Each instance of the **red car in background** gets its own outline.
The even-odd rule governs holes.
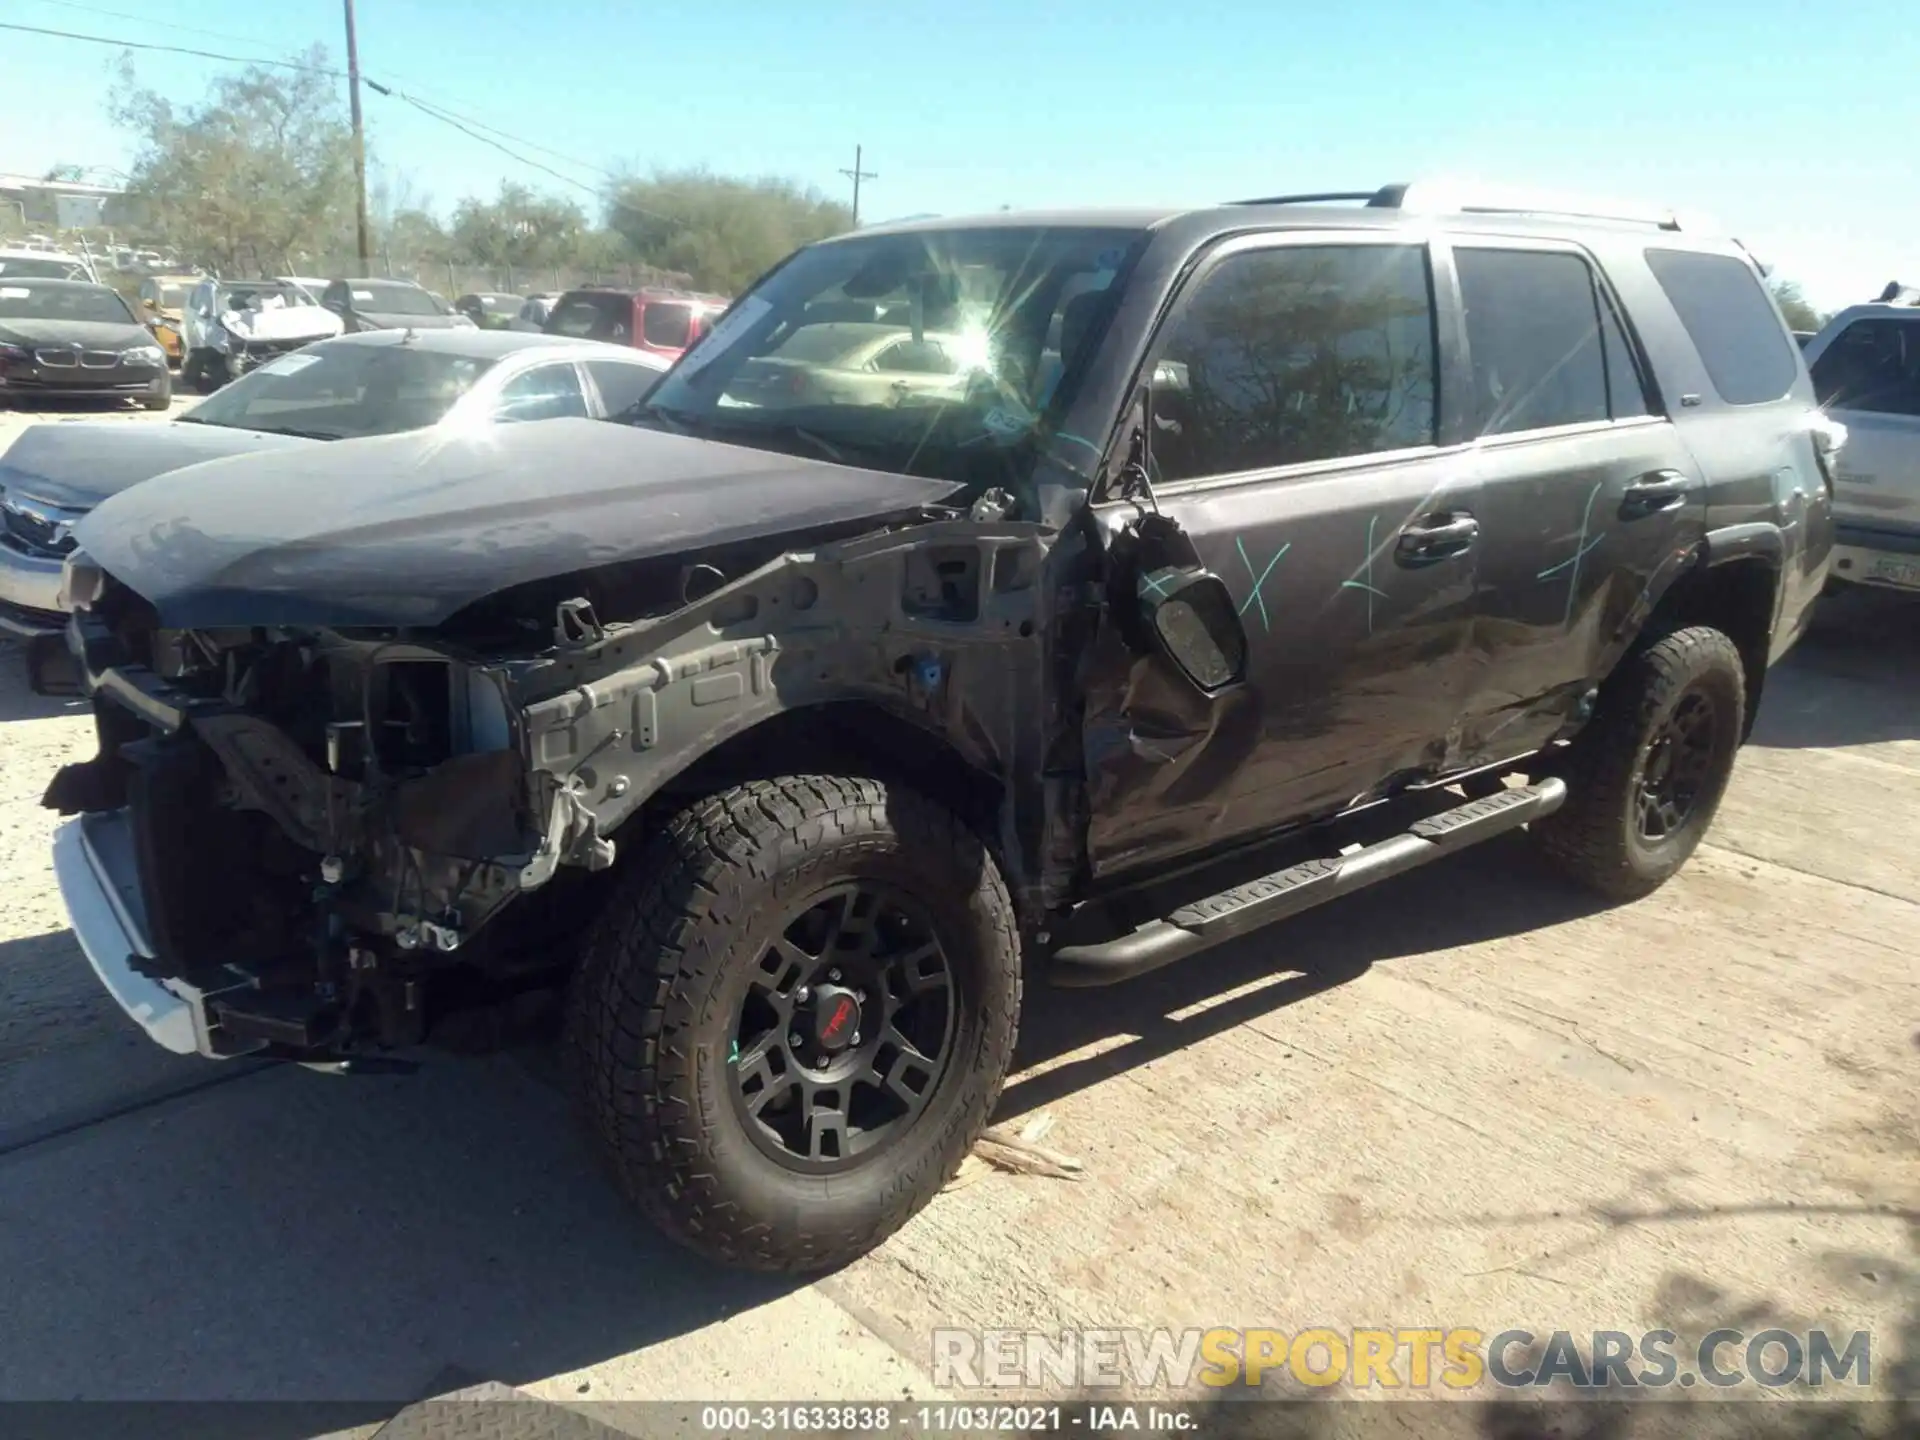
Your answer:
[[[557,299],[542,329],[547,334],[602,340],[675,359],[706,331],[731,302],[727,298],[679,290],[652,288],[633,290],[591,287],[567,291]]]

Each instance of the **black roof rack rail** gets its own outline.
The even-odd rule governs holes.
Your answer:
[[[1361,202],[1367,207],[1432,213],[1536,215],[1607,222],[1647,224],[1673,232],[1683,228],[1677,216],[1669,210],[1601,201],[1575,195],[1535,194],[1517,189],[1479,187],[1430,181],[1416,184],[1393,183],[1371,191],[1325,192],[1275,196],[1232,202],[1239,205],[1268,205]]]
[[[1234,205],[1263,205],[1314,204],[1361,201],[1371,203],[1377,196],[1377,191],[1359,191],[1355,192],[1328,192],[1295,194],[1253,198],[1228,202]]]

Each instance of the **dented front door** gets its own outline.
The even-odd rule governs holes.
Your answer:
[[[1209,258],[1176,302],[1154,356],[1149,466],[1155,508],[1190,542],[1195,562],[1226,580],[1248,641],[1245,682],[1206,696],[1112,613],[1091,668],[1084,733],[1092,812],[1088,845],[1096,874],[1110,874],[1239,840],[1341,808],[1395,776],[1445,763],[1465,695],[1478,537],[1472,471],[1436,447],[1436,337],[1425,247],[1361,237],[1298,235],[1231,242]],[[1096,510],[1111,535],[1123,532],[1140,505],[1122,501]]]

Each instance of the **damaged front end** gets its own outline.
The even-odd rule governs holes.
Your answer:
[[[779,539],[507,590],[432,628],[167,628],[151,604],[80,554],[68,566],[66,655],[72,687],[92,698],[100,753],[55,775],[43,803],[70,818],[56,841],[56,870],[79,939],[102,982],[158,1043],[216,1058],[255,1053],[314,1061],[434,1039],[444,1022],[551,994],[574,960],[567,927],[583,909],[569,886],[615,861],[614,830],[706,756],[771,720],[865,706],[935,737],[971,771],[987,777],[1042,767],[1042,529],[947,511],[883,527]],[[1004,826],[1007,854],[1034,854],[1045,819],[1032,804],[1010,803],[983,820]]]
[[[56,774],[43,803],[71,816],[56,846],[57,871],[81,941],[108,988],[168,1048],[217,1056],[275,1048],[321,1053],[366,1038],[391,1047],[420,1040],[431,1018],[422,987],[434,953],[452,955],[533,877],[546,878],[561,859],[605,865],[612,848],[574,823],[551,778],[528,775],[508,671],[430,644],[325,631],[165,631],[147,622],[139,597],[105,583],[96,605],[75,612],[68,641],[84,689],[92,695],[101,753]]]

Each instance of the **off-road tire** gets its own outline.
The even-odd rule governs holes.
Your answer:
[[[907,788],[871,779],[806,774],[756,781],[704,798],[670,819],[614,882],[622,887],[592,926],[570,987],[564,1058],[588,1127],[622,1193],[670,1237],[726,1265],[807,1274],[838,1267],[878,1245],[928,1203],[959,1166],[986,1124],[1011,1059],[1022,992],[1017,916],[998,867],[980,839],[946,809]],[[945,1071],[924,1110],[895,1142],[852,1169],[827,1177],[785,1168],[755,1145],[733,1102],[728,1064],[739,988],[779,916],[811,894],[856,876],[882,881],[912,895],[933,917],[952,971],[956,1021]]]
[[[1641,898],[1659,887],[1684,865],[1712,823],[1731,773],[1744,728],[1746,670],[1738,650],[1726,634],[1706,626],[1674,630],[1627,657],[1603,685],[1594,717],[1569,747],[1562,772],[1570,792],[1561,810],[1529,826],[1547,857],[1568,876],[1615,901]],[[1684,699],[1697,693],[1710,701],[1714,751],[1710,775],[1680,828],[1656,841],[1642,835],[1637,808],[1639,790],[1656,736]]]

